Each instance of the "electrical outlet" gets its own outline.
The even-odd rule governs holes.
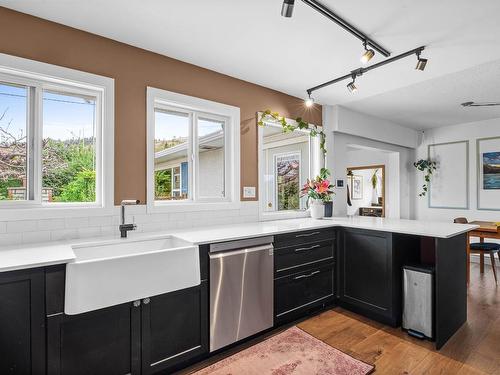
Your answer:
[[[254,187],[244,187],[243,190],[243,198],[255,198],[256,196],[256,188]]]

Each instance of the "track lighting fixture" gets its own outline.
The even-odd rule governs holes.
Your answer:
[[[347,86],[348,90],[352,93],[356,93],[357,92],[357,88],[355,84],[356,75],[354,72],[352,75],[352,82],[348,83]]]
[[[467,102],[461,103],[461,106],[464,107],[483,107],[500,106],[500,102],[478,102],[471,101]]]
[[[367,58],[367,62],[372,58],[375,51],[386,57],[390,57],[390,52],[353,25],[338,15],[328,7],[316,0],[303,0],[301,1],[317,12],[324,16],[334,23],[360,40],[370,45],[373,49],[371,53],[367,53],[372,56]],[[292,17],[295,0],[284,0],[281,11],[281,15],[284,17]]]
[[[308,92],[308,97],[304,102],[306,107],[312,107],[314,104],[314,99],[310,96],[310,92]]]
[[[347,79],[353,79],[347,86],[348,90],[353,93],[357,91],[357,88],[355,84],[355,79],[360,76],[367,72],[404,58],[416,54],[417,56],[419,65],[417,65],[417,70],[424,70],[425,66],[427,63],[427,59],[420,58],[420,54],[426,48],[423,46],[419,47],[401,54],[387,59],[383,61],[373,64],[369,66],[359,68],[354,70],[347,74],[316,86],[308,89],[307,91],[309,98],[312,92],[325,87]]]
[[[424,71],[425,68],[427,64],[428,60],[424,58],[420,58],[420,55],[421,51],[417,51],[416,53],[417,59],[417,64],[415,68],[417,70]]]
[[[365,51],[361,57],[360,59],[361,63],[365,64],[369,62],[374,56],[375,55],[375,51],[372,49],[367,48],[367,42],[365,41],[364,40],[363,44]]]
[[[294,4],[295,0],[284,0],[283,3],[281,11],[281,15],[284,17],[288,18],[292,17],[293,13]]]

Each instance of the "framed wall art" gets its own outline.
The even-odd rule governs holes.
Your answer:
[[[428,145],[428,158],[436,163],[436,171],[432,174],[429,186],[428,199],[428,204],[429,208],[459,209],[469,209],[469,141],[458,141],[435,144]]]
[[[353,175],[352,178],[351,194],[351,198],[352,200],[356,200],[363,199],[363,176],[357,175]]]
[[[498,137],[494,137],[477,139],[476,143],[477,155],[477,210],[500,210],[500,136]]]

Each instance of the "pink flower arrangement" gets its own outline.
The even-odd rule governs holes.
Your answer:
[[[331,195],[335,193],[331,190],[335,187],[330,182],[327,178],[331,175],[327,168],[322,168],[319,176],[312,180],[307,179],[306,182],[301,190],[301,196],[307,196],[308,198],[322,200],[323,202],[327,202],[331,201]]]

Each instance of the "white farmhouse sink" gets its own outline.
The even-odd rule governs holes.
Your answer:
[[[117,240],[88,245],[72,246],[76,257],[75,261],[66,265],[65,307],[64,312],[70,315],[77,314],[136,300],[190,287],[200,285],[200,276],[199,253],[198,247],[173,236],[165,236],[152,239],[127,239]]]

